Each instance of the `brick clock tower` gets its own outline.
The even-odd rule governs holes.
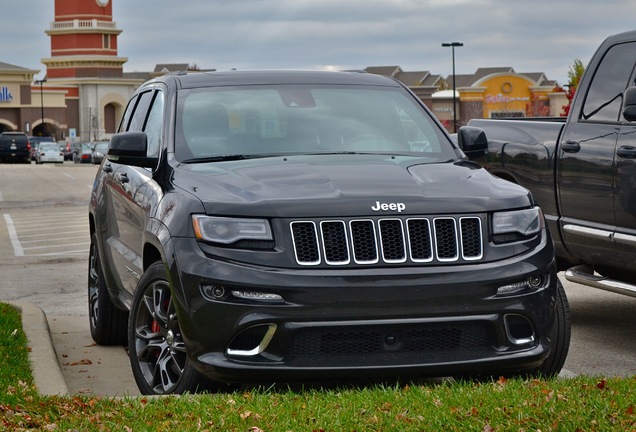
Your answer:
[[[113,20],[112,8],[114,0],[54,0],[54,20],[45,32],[50,38],[50,57],[41,60],[46,67],[46,80],[44,87],[46,92],[53,93],[64,91],[66,108],[65,124],[50,125],[56,129],[56,135],[65,137],[69,141],[94,141],[108,139],[115,130],[130,95],[141,82],[139,79],[126,78],[122,68],[127,59],[118,55],[118,35],[122,32]]]
[[[47,66],[47,78],[122,77],[123,73],[123,64],[128,60],[117,56],[117,37],[121,32],[113,21],[112,10],[112,2],[108,0],[55,0],[55,19],[47,33],[50,37],[51,45],[51,57],[41,61]]]

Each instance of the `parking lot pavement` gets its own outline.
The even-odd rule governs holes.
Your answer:
[[[57,359],[69,393],[73,395],[82,394],[112,397],[121,396],[135,396],[140,395],[133,377],[127,353],[123,346],[99,346],[95,344],[90,335],[89,325],[87,316],[72,316],[60,315],[48,317],[51,339],[55,347]]]
[[[23,256],[58,257],[62,256],[87,255],[90,243],[87,215],[87,209],[75,207],[71,208],[37,208],[25,210],[21,209],[10,209],[2,213],[7,229],[14,256],[19,257]]]

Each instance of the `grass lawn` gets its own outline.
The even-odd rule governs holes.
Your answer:
[[[29,365],[27,341],[21,327],[20,311],[0,302],[0,431],[238,431],[259,432],[282,431],[479,431],[636,431],[636,377],[617,378],[579,377],[571,379],[538,380],[504,379],[480,384],[449,381],[439,383],[376,385],[309,390],[250,389],[231,393],[157,397],[105,398],[85,396],[40,396],[34,386]]]

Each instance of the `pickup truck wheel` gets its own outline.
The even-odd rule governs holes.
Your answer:
[[[133,375],[141,393],[148,395],[158,395],[192,393],[213,389],[212,382],[196,370],[189,359],[172,298],[163,263],[159,261],[152,264],[142,275],[135,292],[129,318],[129,354]]]
[[[569,349],[571,334],[570,310],[569,305],[563,286],[560,281],[557,282],[556,305],[556,320],[555,325],[550,336],[551,342],[551,351],[549,356],[542,365],[535,370],[532,375],[544,377],[552,377],[558,375],[564,365]]]
[[[88,277],[88,295],[89,317],[89,325],[92,338],[97,344],[104,345],[125,345],[127,340],[127,327],[128,317],[126,312],[118,308],[112,303],[107,288],[105,279],[101,265],[97,243],[97,236],[92,234],[89,254]]]

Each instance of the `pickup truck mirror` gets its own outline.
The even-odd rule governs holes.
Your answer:
[[[107,155],[108,160],[122,164],[142,167],[147,168],[155,168],[158,161],[158,157],[147,157],[147,136],[145,132],[123,132],[114,135],[111,139],[108,150]]]
[[[630,87],[625,90],[624,96],[623,111],[623,116],[625,120],[630,121],[636,121],[636,87]]]
[[[464,126],[459,128],[457,135],[457,141],[459,146],[470,159],[473,159],[485,155],[488,148],[488,141],[485,132],[480,128],[469,126]]]

